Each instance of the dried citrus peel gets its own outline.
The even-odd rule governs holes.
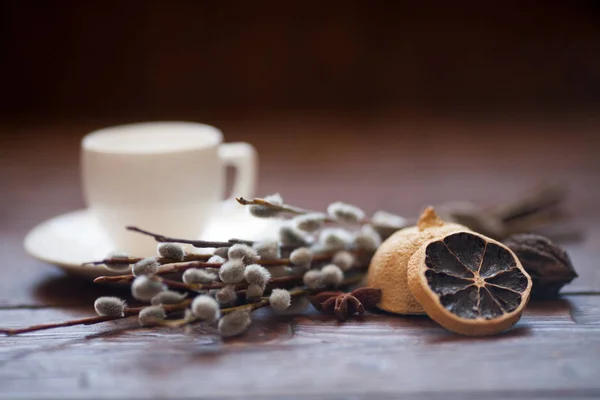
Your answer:
[[[428,207],[422,213],[416,226],[402,229],[392,235],[383,243],[378,248],[371,261],[367,278],[368,286],[382,290],[382,297],[377,307],[386,311],[399,314],[424,314],[424,309],[409,290],[407,272],[408,262],[412,255],[425,243],[436,238],[458,231],[468,231],[467,227],[458,224],[445,222],[439,218],[432,207]]]

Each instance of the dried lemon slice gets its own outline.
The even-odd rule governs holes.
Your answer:
[[[518,321],[529,299],[532,281],[513,252],[501,243],[474,232],[456,232],[424,244],[409,260],[408,271],[408,284],[413,294],[430,317],[447,329],[466,335],[490,335],[506,330]]]

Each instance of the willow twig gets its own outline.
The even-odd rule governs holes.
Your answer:
[[[130,264],[134,264],[144,259],[140,257],[116,257],[112,258],[108,258],[101,260],[92,261],[83,263],[82,266],[93,265],[107,265]],[[184,257],[184,261],[206,261],[213,255],[209,254],[186,254]],[[162,264],[169,264],[174,263],[179,261],[164,257],[156,257],[157,261]]]
[[[261,198],[246,199],[242,197],[235,198],[238,203],[245,206],[250,205],[257,205],[261,206],[266,207],[275,211],[288,213],[298,215],[317,213],[322,214],[318,212],[304,209],[298,207],[285,204],[275,204]]]
[[[180,272],[194,268],[220,268],[223,263],[210,263],[202,261],[191,261],[187,262],[182,262],[166,264],[162,265],[156,275],[162,275],[170,273]],[[131,282],[135,277],[131,274],[122,274],[124,275],[104,276],[100,276],[93,281],[96,283],[123,282]],[[282,258],[284,259],[264,260],[259,260],[255,263],[266,267],[293,266],[289,258]],[[314,262],[326,262],[331,260],[335,253],[332,252],[315,255],[312,260]]]
[[[192,240],[180,238],[176,238],[154,233],[148,231],[134,226],[127,226],[126,229],[135,232],[143,234],[149,236],[153,237],[157,242],[166,243],[176,243],[189,244],[195,247],[200,248],[209,248],[230,247],[235,244],[243,242],[244,244],[253,243],[249,241],[242,241],[238,239],[232,239],[232,241],[223,242],[219,241]]]
[[[138,315],[144,307],[126,307],[124,310],[124,315],[115,317],[113,316],[97,316],[78,319],[57,323],[40,324],[24,328],[10,329],[0,329],[0,334],[13,335],[51,329],[65,327],[80,325],[91,325],[114,320],[127,318],[133,316]],[[179,304],[165,305],[163,307],[167,313],[171,312],[184,310],[193,301],[190,299],[186,299]]]

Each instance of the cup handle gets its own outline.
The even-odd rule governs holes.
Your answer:
[[[233,166],[236,170],[236,175],[232,191],[232,197],[253,197],[255,192],[256,187],[258,163],[258,156],[254,147],[248,143],[242,142],[229,143],[221,144],[218,149],[219,156],[225,166]]]

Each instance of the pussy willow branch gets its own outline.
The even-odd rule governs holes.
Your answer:
[[[263,297],[259,302],[249,303],[227,308],[221,308],[220,313],[224,315],[240,310],[247,310],[250,312],[263,308],[269,305],[269,297]],[[199,321],[196,319],[178,319],[180,320],[160,321],[156,321],[158,325],[174,328],[180,327]],[[329,288],[315,289],[313,290],[305,288],[297,288],[290,291],[290,295],[293,297],[310,294],[317,294],[317,293],[330,290]],[[360,283],[363,277],[362,275],[356,275],[345,279],[340,286],[351,286]]]
[[[238,203],[245,206],[250,205],[257,205],[261,206],[266,207],[275,211],[289,213],[289,214],[300,215],[312,213],[317,213],[322,214],[319,212],[313,211],[300,208],[295,206],[283,204],[279,205],[279,204],[272,203],[261,198],[246,199],[242,197],[235,198]]]
[[[154,233],[148,231],[134,226],[127,226],[126,229],[135,232],[143,234],[149,236],[153,237],[157,242],[168,243],[176,243],[189,244],[195,247],[200,248],[209,248],[230,247],[236,244],[242,243],[251,245],[254,242],[245,240],[233,239],[225,242],[219,241],[192,240],[180,238],[176,238]]]
[[[183,271],[194,268],[220,268],[223,263],[211,263],[200,261],[191,261],[187,262],[182,262],[166,264],[162,265],[157,273],[159,275]],[[100,276],[93,281],[96,283],[119,282],[128,282],[133,280],[134,278],[132,274],[122,274],[124,275],[106,276]],[[266,267],[293,266],[291,262],[287,257],[283,259],[265,260],[259,260],[255,263]],[[313,262],[323,262],[330,261],[334,254],[332,253],[325,253],[321,254],[318,254],[313,257]]]
[[[238,203],[245,206],[250,205],[256,205],[266,207],[275,211],[296,215],[315,214],[319,214],[323,215],[324,222],[329,223],[336,223],[339,222],[330,217],[326,214],[322,212],[315,211],[309,210],[286,204],[281,204],[281,205],[272,203],[261,198],[246,199],[242,197],[236,198]],[[365,218],[358,224],[366,224],[370,222],[371,219]]]
[[[58,323],[54,323],[35,325],[25,328],[9,329],[0,329],[0,334],[10,335],[14,335],[50,329],[80,325],[91,325],[114,320],[122,319],[137,315],[147,306],[141,307],[126,307],[124,311],[124,316],[115,317],[97,316],[78,319]],[[242,309],[248,309],[251,311],[264,307],[268,305],[268,298],[263,298],[259,302],[221,309],[221,314],[227,314]],[[187,299],[177,304],[167,305],[162,306],[167,313],[185,310],[194,299]],[[349,286],[360,282],[363,277],[362,273],[357,275],[347,278],[342,282],[341,286]],[[298,288],[289,292],[293,296],[297,296],[310,293],[316,293],[330,289],[307,290]],[[175,326],[179,322],[184,320],[178,320],[176,321],[166,321],[163,323],[156,322],[161,325]],[[283,277],[286,278],[298,278],[296,277]]]
[[[116,317],[98,316],[84,318],[57,323],[53,323],[36,325],[24,328],[12,329],[0,329],[0,334],[10,335],[14,335],[31,332],[50,329],[80,325],[91,325],[114,320],[127,318],[133,316],[138,315],[144,307],[126,307],[124,310],[124,315]],[[184,310],[191,304],[192,299],[186,299],[180,303],[169,305],[163,305],[163,307],[167,313]]]
[[[82,266],[93,265],[109,265],[130,264],[134,264],[144,259],[140,257],[116,257],[114,258],[108,258],[101,260],[87,262],[82,264]],[[184,257],[184,261],[207,261],[213,254],[186,254]],[[162,257],[157,257],[157,261],[162,264],[169,264],[178,262],[179,261],[168,258]]]

